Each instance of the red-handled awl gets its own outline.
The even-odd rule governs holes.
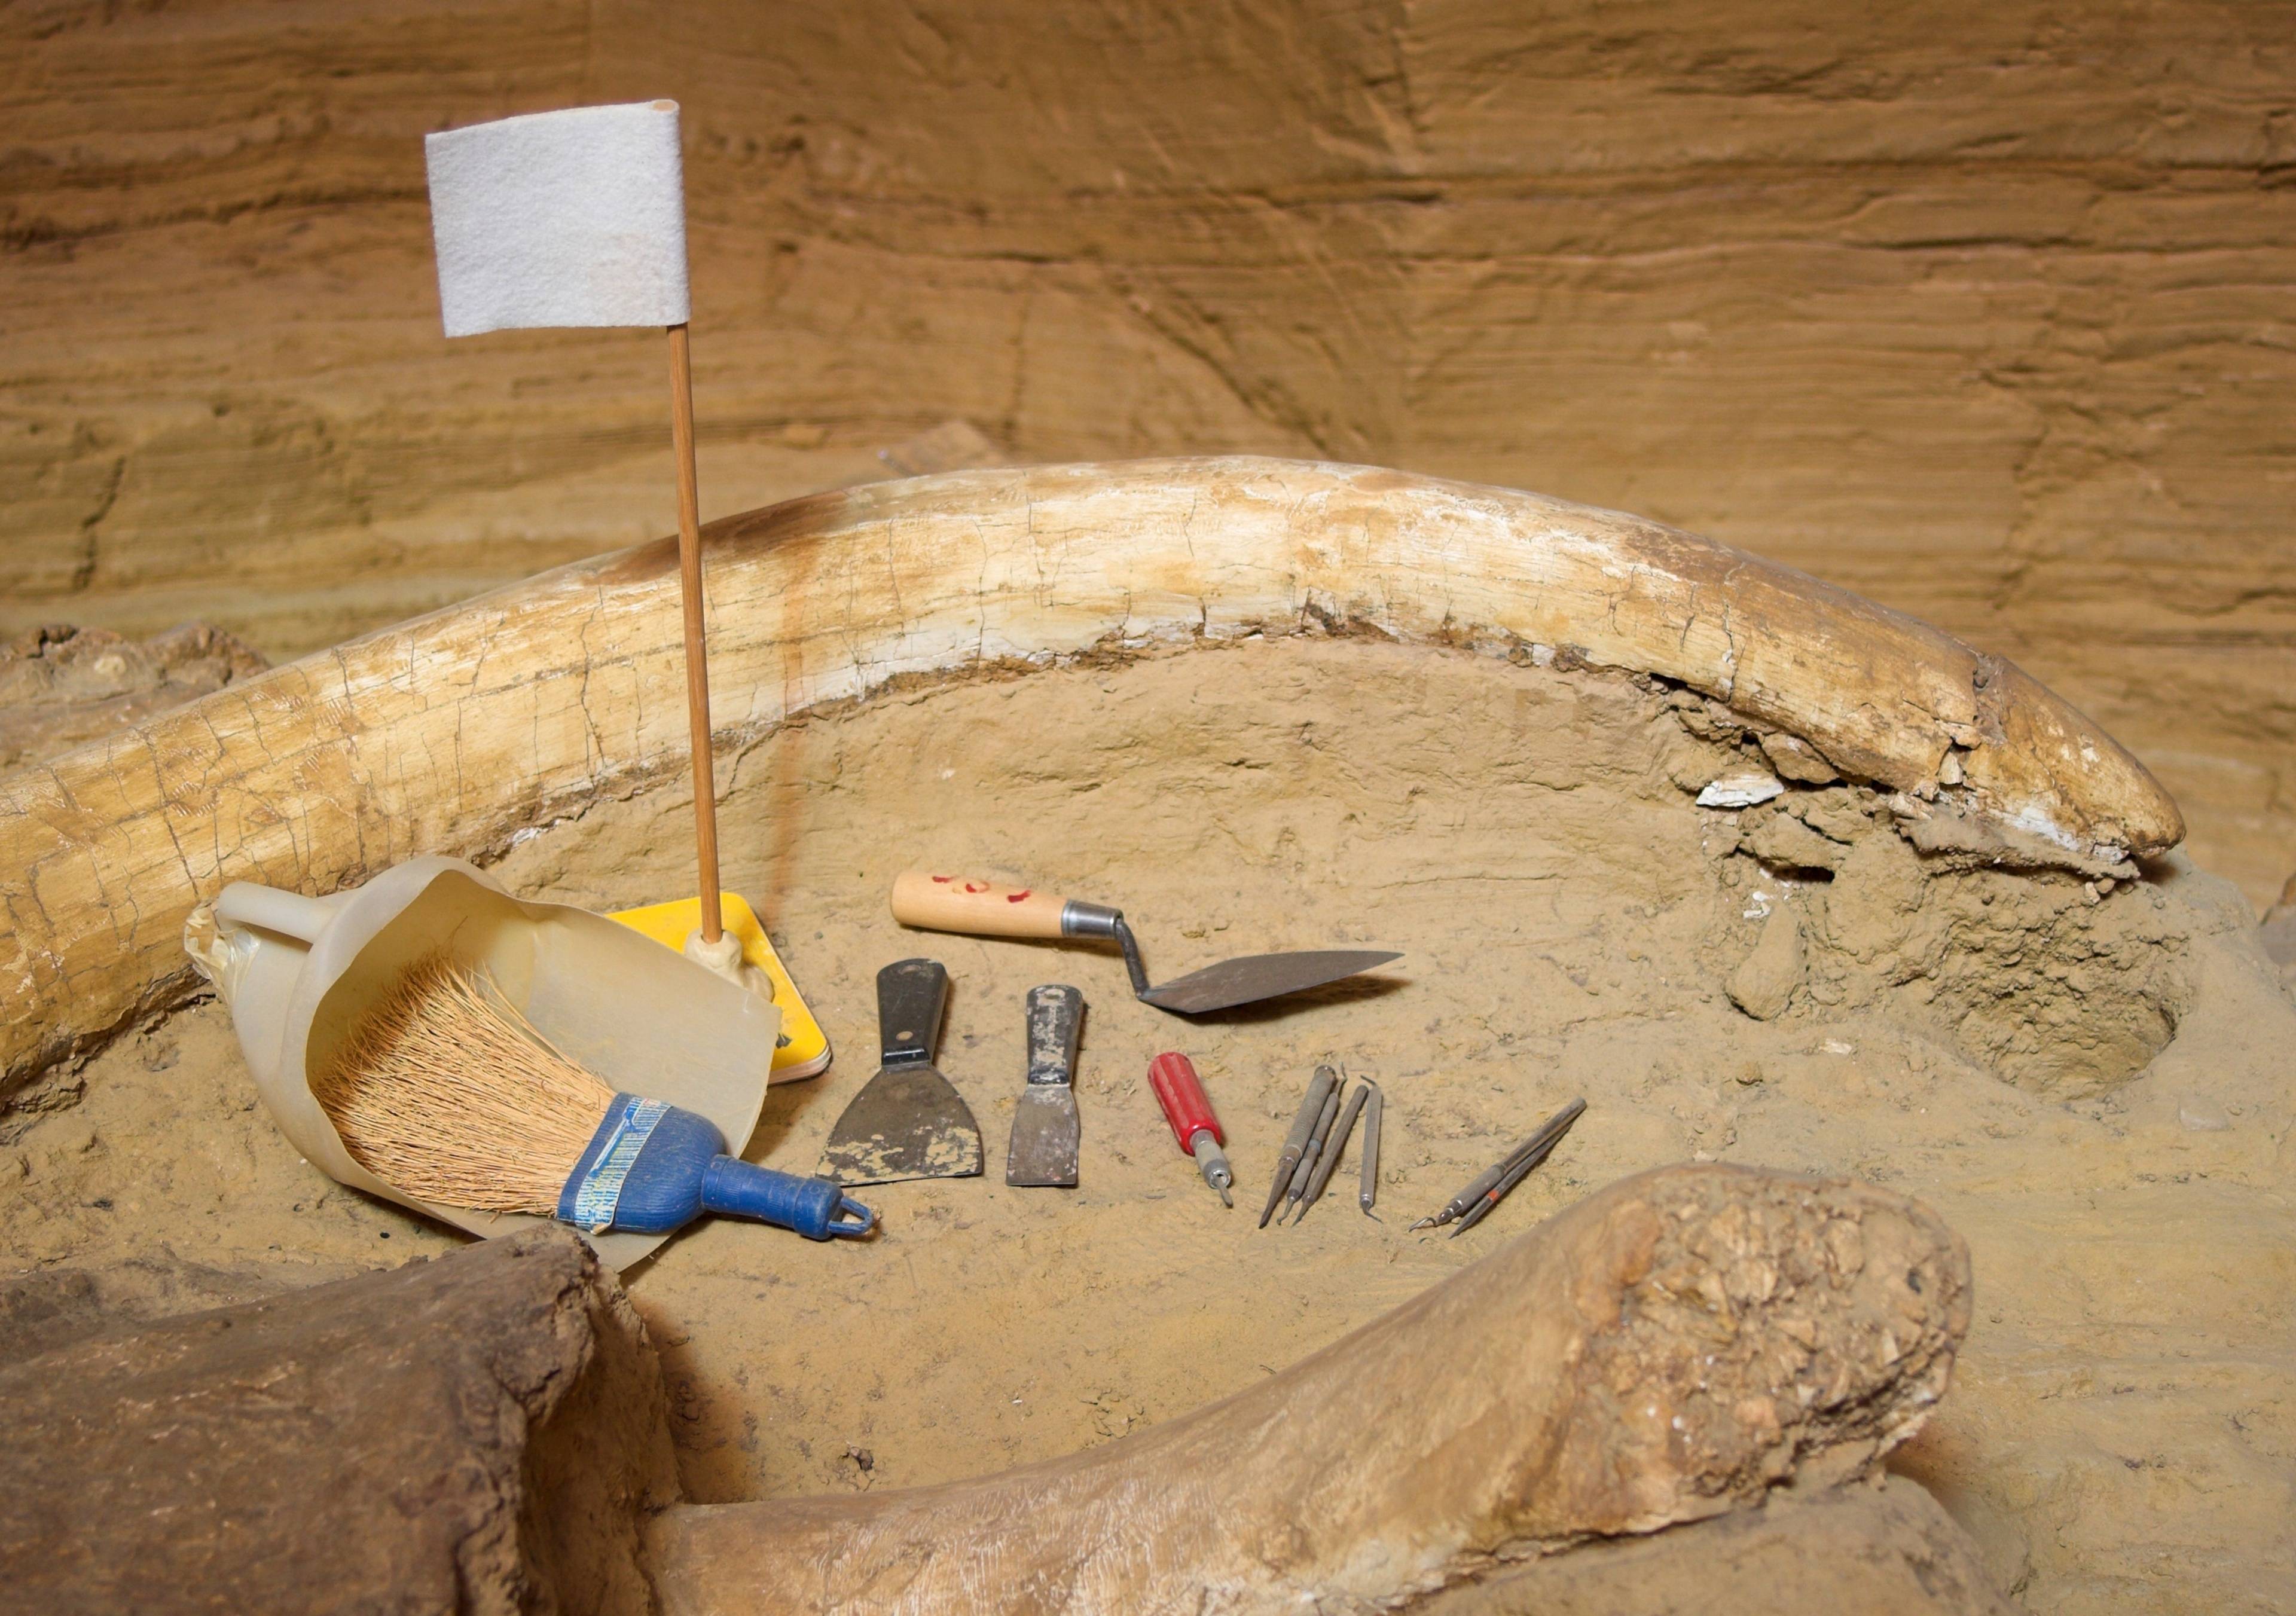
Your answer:
[[[1224,1136],[1191,1061],[1184,1054],[1170,1051],[1154,1057],[1149,1067],[1149,1080],[1182,1151],[1194,1159],[1205,1181],[1219,1194],[1224,1204],[1232,1207],[1233,1174],[1223,1151]]]

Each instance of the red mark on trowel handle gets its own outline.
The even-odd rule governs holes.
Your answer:
[[[968,895],[979,895],[992,892],[995,888],[989,883],[969,881],[962,882],[960,890]],[[1022,889],[1004,895],[1004,901],[1013,904],[1025,902],[1032,894],[1032,889]],[[957,882],[957,878],[943,875],[933,875],[929,878],[936,884],[950,884]]]

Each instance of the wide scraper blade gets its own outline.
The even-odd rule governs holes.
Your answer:
[[[1081,1128],[1072,1087],[1061,1085],[1030,1085],[1021,1093],[1016,1108],[1010,1139],[1006,1180],[1009,1186],[1074,1187],[1078,1182]]]
[[[824,1173],[847,1187],[922,1178],[977,1176],[983,1171],[983,1147],[974,1114],[949,1082],[931,1065],[914,1064],[880,1070],[852,1101],[836,1124],[823,1158]]]
[[[1207,967],[1154,988],[1139,996],[1144,1002],[1183,1014],[1201,1014],[1267,999],[1325,984],[1399,958],[1398,951],[1323,950],[1280,953],[1238,957]]]

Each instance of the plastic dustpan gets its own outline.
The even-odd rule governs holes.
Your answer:
[[[724,934],[739,941],[744,976],[750,976],[755,988],[771,999],[782,1016],[769,1078],[772,1081],[783,1082],[816,1076],[830,1064],[831,1050],[827,1036],[807,1004],[753,910],[740,894],[720,892]],[[682,950],[701,924],[700,898],[689,898],[611,913],[607,917],[675,950]]]
[[[708,1117],[738,1153],[756,1129],[781,1019],[773,1004],[607,917],[567,906],[519,900],[478,868],[455,858],[426,856],[393,867],[357,889],[322,898],[248,882],[234,882],[190,919],[185,947],[226,1003],[262,1099],[291,1144],[329,1177],[485,1237],[546,1219],[436,1205],[401,1192],[354,1162],[308,1087],[307,1073],[327,1070],[348,1030],[415,960],[441,948],[462,964],[484,967],[500,990],[557,1048],[619,1089],[661,1100]],[[611,1233],[586,1237],[615,1269],[629,1267],[668,1236]]]

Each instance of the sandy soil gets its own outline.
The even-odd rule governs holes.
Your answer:
[[[1075,1192],[1008,1190],[999,1177],[878,1188],[882,1239],[824,1247],[733,1224],[694,1230],[627,1277],[670,1364],[685,1486],[703,1500],[931,1482],[1091,1445],[1240,1387],[1352,1328],[1612,1177],[1684,1157],[1854,1173],[1929,1199],[1972,1243],[1980,1308],[1955,1392],[1900,1462],[1975,1533],[1999,1582],[2033,1611],[2296,1610],[2296,1334],[2286,1317],[2296,1270],[2287,1189],[2296,1007],[2255,945],[2253,912],[2232,887],[2173,859],[2132,888],[1923,866],[1859,790],[1803,787],[1744,813],[1694,808],[1697,786],[1759,759],[1700,702],[1626,679],[1374,644],[1288,639],[910,691],[789,727],[721,767],[728,882],[757,902],[838,1046],[829,1074],[774,1093],[751,1158],[808,1169],[839,1111],[874,1068],[873,972],[898,956],[939,957],[956,979],[941,1065],[972,1103],[996,1164],[1023,1070],[1021,995],[1037,981],[1076,982],[1090,999],[1082,1059],[1083,1182]],[[88,1266],[123,1300],[161,1308],[299,1284],[445,1247],[452,1236],[328,1184],[295,1158],[258,1109],[224,1014],[208,1004],[119,1043],[21,1120],[0,1156],[13,1268]],[[1134,1003],[1112,954],[904,932],[884,911],[890,876],[911,861],[979,869],[1123,905],[1159,976],[1260,948],[1382,943],[1408,952],[1377,980],[1195,1026]],[[687,800],[667,788],[536,833],[498,866],[513,890],[611,907],[688,891]],[[1380,1222],[1355,1210],[1350,1171],[1300,1228],[1256,1231],[1253,1211],[1299,1090],[1324,1058],[1383,1083],[1390,1101]],[[1583,1094],[1590,1109],[1563,1149],[1480,1229],[1456,1242],[1405,1228],[1556,1105]],[[1161,1048],[1190,1052],[1230,1133],[1241,1204],[1225,1211],[1173,1145],[1144,1079]]]

